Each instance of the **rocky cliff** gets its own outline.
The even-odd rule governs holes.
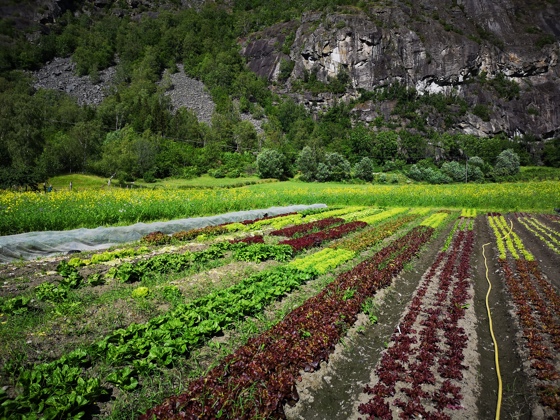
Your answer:
[[[557,2],[504,0],[489,2],[477,0],[421,0],[415,2],[401,1],[368,2],[367,8],[349,8],[344,14],[310,13],[303,15],[300,21],[280,24],[244,40],[242,52],[247,58],[250,69],[278,84],[276,89],[291,94],[300,102],[317,109],[327,107],[336,101],[357,98],[361,90],[370,91],[394,83],[413,87],[420,93],[442,93],[464,99],[472,110],[476,106],[477,113],[467,112],[455,121],[453,129],[461,132],[485,136],[503,133],[509,136],[530,134],[539,138],[548,138],[560,135],[560,68],[558,64],[560,29],[560,7]],[[306,93],[300,82],[311,75],[326,84],[342,73],[349,75],[349,83],[345,92],[335,94],[331,92]],[[380,115],[390,115],[391,103],[365,102],[354,108],[361,119],[371,121]]]

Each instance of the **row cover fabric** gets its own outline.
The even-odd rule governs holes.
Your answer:
[[[123,243],[136,241],[151,232],[160,231],[167,234],[221,224],[261,218],[267,216],[273,216],[310,209],[325,208],[326,204],[315,204],[313,205],[297,205],[233,212],[214,216],[180,219],[163,222],[143,223],[137,223],[129,226],[103,227],[92,229],[83,228],[64,231],[55,231],[33,232],[14,235],[0,236],[0,263],[5,263],[17,260],[29,260],[73,252],[101,250]]]

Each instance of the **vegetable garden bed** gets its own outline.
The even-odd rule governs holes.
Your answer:
[[[557,369],[560,346],[560,285],[557,220],[529,213],[477,215],[475,208],[455,211],[400,208],[384,209],[354,206],[284,215],[166,235],[154,232],[135,245],[102,253],[62,257],[55,260],[2,266],[0,272],[3,284],[0,300],[0,418],[217,418],[353,418],[373,416],[381,418],[478,418],[494,414],[498,390],[485,305],[484,256],[495,288],[489,304],[500,331],[496,334],[505,369],[502,413],[515,412],[519,417],[558,416],[560,409],[560,373]],[[327,414],[317,405],[327,397],[331,400]]]

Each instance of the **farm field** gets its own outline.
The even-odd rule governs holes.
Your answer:
[[[412,184],[408,185],[366,185],[331,183],[306,183],[291,181],[256,184],[237,188],[188,189],[172,188],[144,189],[98,188],[91,187],[96,182],[88,177],[77,178],[73,191],[68,191],[68,177],[63,182],[64,188],[51,193],[25,193],[0,191],[0,235],[8,235],[34,231],[65,230],[83,227],[94,228],[99,226],[120,225],[218,214],[226,212],[287,205],[295,203],[302,204],[324,203],[330,206],[351,205],[386,206],[390,207],[407,206],[456,209],[467,208],[476,208],[482,211],[529,211],[550,212],[560,204],[560,183],[556,181],[493,184],[433,185]],[[80,183],[89,187],[79,188]]]
[[[504,418],[558,418],[560,409],[560,217],[514,206],[510,213],[490,203],[486,212],[471,206],[383,205],[382,189],[371,199],[371,187],[330,185],[308,201],[327,201],[329,191],[337,190],[339,203],[330,207],[164,235],[155,231],[138,242],[103,252],[77,254],[0,266],[0,419],[113,418],[287,418],[291,419],[406,418],[462,419],[492,418],[498,409]],[[293,203],[306,192],[272,185],[254,185],[234,194],[283,194]],[[488,200],[490,192],[478,192]],[[497,377],[496,350],[500,373]],[[364,194],[353,198],[352,191]]]

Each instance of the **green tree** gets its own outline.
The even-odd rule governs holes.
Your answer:
[[[494,173],[498,176],[512,176],[517,174],[520,170],[520,163],[519,156],[511,149],[506,149],[498,155],[494,169]]]
[[[356,178],[364,180],[370,182],[373,180],[373,162],[368,157],[364,157],[355,165],[354,170],[354,174]]]
[[[276,150],[272,149],[264,149],[257,157],[257,167],[258,173],[260,178],[270,178],[283,179],[286,174],[286,159],[284,155]]]
[[[297,169],[301,172],[301,178],[303,181],[310,182],[316,179],[316,175],[319,162],[318,155],[316,151],[309,146],[305,146],[301,151],[296,162]]]
[[[325,156],[325,164],[328,170],[327,181],[341,181],[350,178],[350,173],[351,169],[350,164],[341,154],[337,153],[327,153]]]

